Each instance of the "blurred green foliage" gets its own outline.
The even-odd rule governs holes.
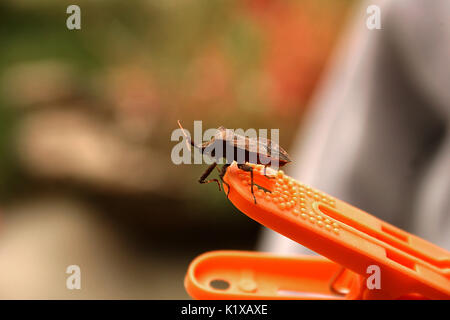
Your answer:
[[[72,1],[47,1],[8,0],[0,2],[0,185],[0,197],[14,197],[14,190],[28,184],[28,175],[32,169],[23,170],[17,158],[15,136],[24,119],[49,110],[74,110],[98,122],[101,127],[113,128],[111,135],[134,150],[149,150],[159,157],[148,169],[163,172],[167,186],[157,185],[160,191],[146,194],[149,200],[136,209],[148,216],[151,212],[149,203],[165,203],[164,211],[182,210],[188,215],[211,222],[226,216],[232,207],[213,186],[196,186],[196,181],[205,166],[174,166],[170,160],[170,152],[174,144],[169,138],[176,125],[176,120],[180,118],[187,129],[191,129],[194,120],[203,120],[203,129],[222,125],[231,128],[280,128],[282,146],[289,151],[297,128],[306,105],[338,34],[340,26],[352,1],[316,0],[294,1],[239,0],[91,1],[76,1],[81,8],[81,30],[71,31],[66,28],[66,8]],[[116,200],[117,194],[92,185],[91,181],[81,185],[81,193],[106,193],[106,202]],[[67,72],[67,78],[59,76],[51,77],[54,69],[44,67],[47,62],[58,64],[58,72]],[[124,203],[135,201],[142,195],[129,191],[123,195]],[[69,88],[70,93],[57,98],[60,88]],[[49,178],[39,176],[36,185],[48,182]],[[37,101],[33,91],[42,91]],[[66,179],[61,183],[65,186],[74,182]],[[24,75],[15,79],[19,69]]]

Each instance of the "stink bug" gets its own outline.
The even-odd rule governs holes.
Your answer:
[[[237,134],[232,130],[221,127],[217,128],[217,132],[211,140],[197,146],[187,135],[181,125],[179,120],[178,125],[182,130],[188,144],[198,149],[203,153],[216,160],[205,171],[198,180],[201,184],[216,182],[221,190],[220,182],[216,179],[205,180],[217,166],[217,163],[224,157],[225,163],[219,171],[219,179],[228,186],[227,198],[230,191],[230,187],[223,179],[228,168],[235,160],[238,168],[244,171],[250,172],[251,180],[251,191],[256,205],[256,198],[254,194],[253,167],[247,164],[250,163],[264,165],[264,176],[271,178],[265,174],[266,167],[270,167],[272,163],[276,162],[280,168],[291,161],[289,154],[277,144],[268,139],[262,138],[251,138]]]

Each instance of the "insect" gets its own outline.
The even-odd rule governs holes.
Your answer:
[[[225,163],[219,171],[219,178],[228,188],[227,199],[230,191],[230,186],[223,179],[229,166],[235,161],[239,169],[250,173],[251,179],[251,191],[256,205],[256,198],[254,194],[253,167],[247,163],[264,164],[264,177],[272,178],[266,175],[266,167],[270,167],[271,163],[276,162],[281,167],[292,161],[286,151],[277,144],[268,139],[262,138],[251,138],[237,134],[232,130],[221,127],[217,128],[217,132],[211,140],[197,146],[187,135],[181,125],[180,120],[177,125],[181,128],[189,146],[189,144],[215,160],[205,171],[197,181],[202,184],[216,182],[221,190],[220,182],[216,179],[212,179],[206,180],[213,170],[217,167],[218,163],[222,158],[226,159]]]

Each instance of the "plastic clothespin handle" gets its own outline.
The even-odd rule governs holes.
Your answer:
[[[275,171],[267,168],[267,175],[272,175],[273,179],[269,179],[264,173],[263,166],[252,165],[255,185],[251,185],[250,173],[239,170],[235,164],[229,167],[224,178],[225,182],[230,186],[229,199],[240,211],[261,224],[303,245],[363,277],[368,277],[368,266],[375,266],[379,268],[381,277],[381,290],[364,290],[363,298],[370,299],[374,298],[389,299],[420,297],[434,299],[450,299],[450,253],[444,249],[393,226],[357,208],[301,183],[279,171]],[[226,183],[224,193],[229,193]],[[254,195],[258,204],[254,203]]]

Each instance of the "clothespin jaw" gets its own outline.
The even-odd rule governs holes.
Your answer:
[[[280,171],[276,172],[267,167],[267,174],[275,179],[269,179],[264,175],[264,166],[252,165],[255,185],[251,185],[250,174],[238,169],[236,165],[231,165],[224,179],[230,187],[229,194],[226,183],[224,189],[230,200],[240,211],[261,224],[303,245],[331,260],[337,271],[333,274],[325,272],[320,276],[322,286],[326,279],[328,284],[333,279],[329,292],[324,291],[322,287],[318,286],[320,294],[336,293],[335,288],[342,282],[343,274],[350,280],[344,288],[348,293],[342,296],[347,299],[392,299],[409,298],[450,299],[450,253],[422,239],[393,226],[363,211],[313,188],[300,183]],[[299,278],[293,282],[305,281],[313,275],[301,273],[300,268],[311,262],[306,258],[299,258],[297,269]],[[195,282],[193,277],[196,273],[191,272],[186,279],[187,288],[194,288],[188,284]],[[372,286],[367,283],[375,273],[379,281]],[[282,269],[270,269],[280,277],[288,271]],[[238,271],[242,269],[239,263],[233,262]],[[238,299],[245,299],[246,295],[238,295]],[[285,259],[278,257],[265,257],[269,259]],[[338,274],[342,267],[347,271]],[[261,259],[261,263],[268,263],[265,259]],[[337,298],[334,294],[327,298]],[[273,268],[280,267],[274,263]],[[355,283],[360,286],[355,289]],[[257,202],[255,205],[253,195]]]
[[[214,251],[198,256],[190,265],[185,280],[185,286],[189,294],[195,299],[228,299],[249,300],[256,299],[260,300],[267,299],[271,300],[282,299],[356,299],[361,296],[360,287],[360,276],[350,271],[346,277],[332,278],[340,273],[341,267],[335,263],[323,257],[315,256],[284,257],[277,255],[266,253],[235,251]]]

